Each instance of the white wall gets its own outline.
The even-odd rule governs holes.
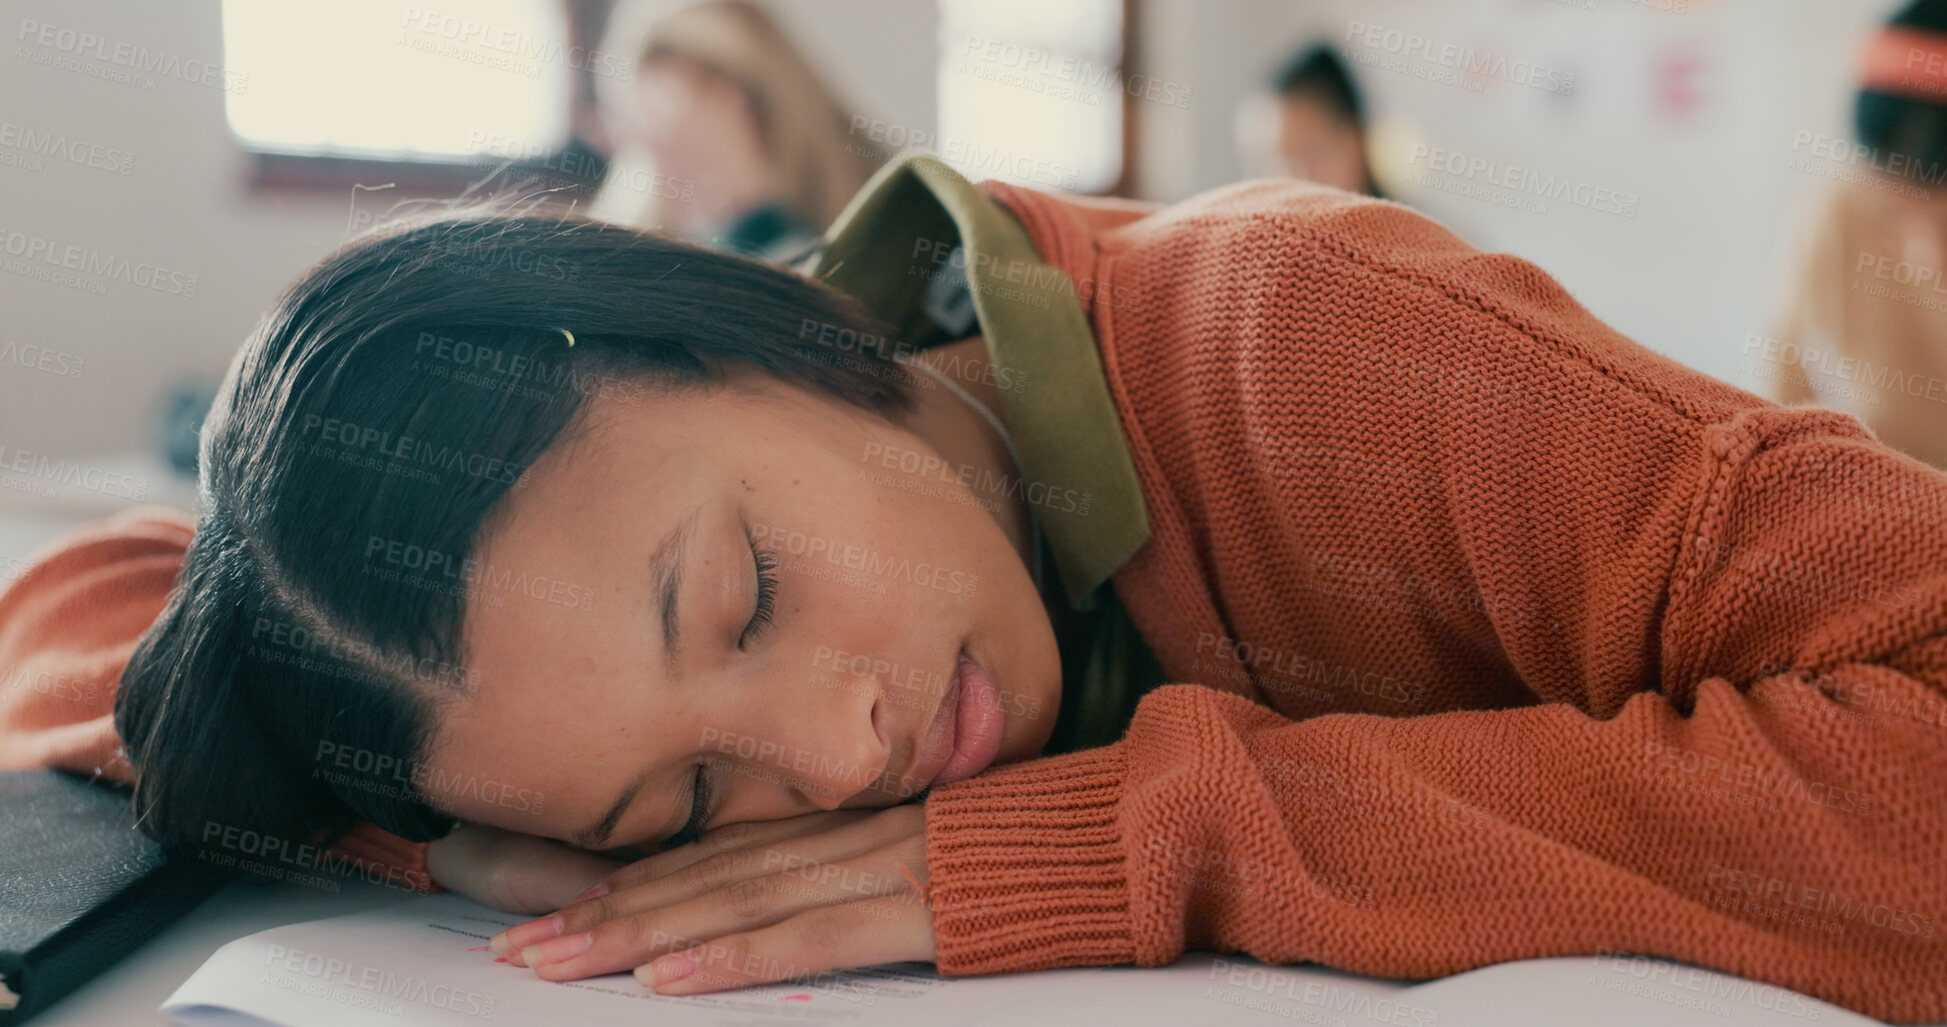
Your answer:
[[[1355,66],[1373,116],[1389,125],[1390,150],[1410,154],[1415,141],[1640,197],[1633,220],[1556,202],[1545,215],[1428,189],[1395,196],[1437,217],[1476,245],[1526,256],[1554,275],[1593,312],[1639,342],[1745,388],[1761,389],[1739,351],[1747,332],[1762,332],[1780,268],[1782,235],[1822,180],[1788,168],[1796,131],[1847,135],[1853,55],[1859,39],[1895,6],[1888,0],[1690,0],[1681,13],[1627,0],[1592,0],[1594,10],[1550,0],[1141,0],[1148,33],[1142,58],[1153,75],[1191,85],[1196,102],[1190,112],[1144,104],[1144,186],[1150,197],[1169,201],[1241,176],[1230,121],[1236,102],[1303,42],[1327,38],[1348,53],[1385,54],[1349,34],[1355,21],[1576,73],[1570,98],[1498,81],[1475,93],[1386,68]],[[1681,119],[1661,114],[1659,65],[1674,58],[1696,61],[1696,106]]]
[[[129,448],[146,441],[157,386],[187,375],[219,373],[275,290],[335,240],[345,218],[342,204],[302,207],[249,203],[238,194],[239,161],[227,142],[221,89],[158,75],[154,91],[23,60],[23,52],[56,55],[92,70],[120,71],[114,64],[41,47],[19,37],[27,20],[90,32],[116,43],[138,45],[183,60],[222,60],[217,4],[137,4],[29,0],[9,6],[0,74],[0,121],[133,154],[126,176],[44,159],[42,171],[0,165],[0,230],[94,251],[107,261],[155,265],[195,278],[194,296],[157,292],[125,281],[107,281],[102,294],[0,273],[0,344],[39,345],[77,355],[84,361],[78,378],[26,372],[16,364],[0,364],[0,443],[27,450],[73,453]]]
[[[158,75],[153,91],[34,62],[20,53],[57,55],[92,70],[117,70],[115,64],[18,39],[25,20],[96,34],[108,41],[104,53],[123,42],[185,61],[223,59],[219,0],[108,3],[101,0],[18,0],[0,23],[0,121],[133,154],[128,175],[42,159],[42,171],[0,163],[0,231],[93,251],[102,259],[196,276],[193,297],[110,280],[100,294],[0,272],[0,352],[43,346],[63,355],[67,375],[25,369],[16,361],[0,362],[0,447],[49,454],[116,453],[148,447],[162,387],[181,379],[217,377],[280,288],[342,240],[352,197],[251,199],[242,189],[242,162],[228,136],[222,89]],[[925,0],[817,0],[815,8],[803,3],[773,3],[847,99],[863,112],[928,132],[934,131],[933,5]],[[0,489],[0,508],[21,505],[22,495]],[[369,193],[359,201],[361,211],[390,204]],[[166,286],[188,292],[188,278],[165,277]],[[347,55],[345,75],[358,73],[353,55]]]

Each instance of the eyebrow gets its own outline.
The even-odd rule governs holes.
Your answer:
[[[664,663],[673,683],[678,673],[679,617],[679,592],[689,539],[704,504],[699,503],[660,543],[650,561],[650,577],[655,583],[658,611],[664,642]],[[653,769],[634,780],[595,824],[578,832],[574,837],[575,844],[586,849],[598,849],[606,843],[622,817],[652,774]]]
[[[678,671],[677,659],[679,642],[678,594],[689,540],[702,508],[700,503],[663,540],[650,561],[650,576],[655,581],[664,643],[664,663],[673,680]]]
[[[595,850],[604,847],[623,814],[631,804],[652,773],[643,774],[630,784],[616,802],[597,824],[576,834],[574,841],[581,848]]]

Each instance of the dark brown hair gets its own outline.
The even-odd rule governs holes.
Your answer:
[[[733,364],[754,368],[894,420],[913,408],[904,369],[870,355],[819,351],[819,325],[887,334],[855,301],[793,272],[581,216],[498,201],[406,217],[351,242],[310,269],[281,295],[233,361],[200,437],[201,518],[173,593],[126,666],[115,705],[115,723],[137,773],[136,806],[144,832],[173,848],[249,831],[266,838],[325,844],[362,819],[415,842],[441,837],[453,824],[422,786],[421,760],[442,706],[470,686],[460,634],[469,593],[480,584],[469,559],[497,502],[574,421],[589,399],[610,390],[717,389]]]

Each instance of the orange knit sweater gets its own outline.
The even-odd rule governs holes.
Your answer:
[[[931,793],[926,808],[939,967],[954,974],[1107,963],[1161,964],[1194,947],[1415,979],[1521,958],[1624,951],[1668,957],[1790,987],[1885,1019],[1947,1019],[1947,475],[1883,446],[1849,416],[1782,407],[1664,359],[1607,328],[1529,262],[1477,252],[1407,208],[1292,182],[1230,186],[1161,210],[988,184],[1048,259],[1080,283],[1155,532],[1112,585],[1172,682],[1145,697],[1117,745],[993,769]]]
[[[1894,1021],[1947,1019],[1947,474],[1882,447],[1855,420],[1823,410],[1783,408],[1646,351],[1599,323],[1530,263],[1475,251],[1408,209],[1291,182],[1230,186],[1165,209],[984,186],[1022,221],[1042,256],[1088,287],[1085,298],[1155,534],[1112,583],[1174,684],[1149,694],[1118,744],[1004,767],[933,791],[927,803],[930,887],[941,971],[959,975],[1089,964],[1166,964],[1187,948],[1246,952],[1273,963],[1312,960],[1372,975],[1425,978],[1510,959],[1620,951],[1651,954],[1777,983]],[[131,643],[158,608],[188,535],[131,514],[67,542],[0,598],[0,668],[41,664],[110,688]],[[0,759],[87,766],[113,747],[112,726],[78,715],[96,706],[24,691],[9,677],[0,715]],[[424,870],[421,845],[388,850]]]

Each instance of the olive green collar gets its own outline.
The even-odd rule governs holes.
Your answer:
[[[998,202],[936,158],[913,153],[888,162],[855,196],[825,235],[826,245],[809,273],[861,301],[906,340],[937,333],[921,309],[927,286],[941,274],[959,274],[963,265],[944,262],[956,244],[964,247],[966,280],[993,367],[1021,385],[1000,390],[1006,423],[1018,449],[1032,510],[1046,536],[1071,608],[1093,609],[1096,590],[1142,546],[1151,534],[1140,486],[1108,387],[1097,347],[1077,292],[1067,276],[1041,259],[1021,225]]]

